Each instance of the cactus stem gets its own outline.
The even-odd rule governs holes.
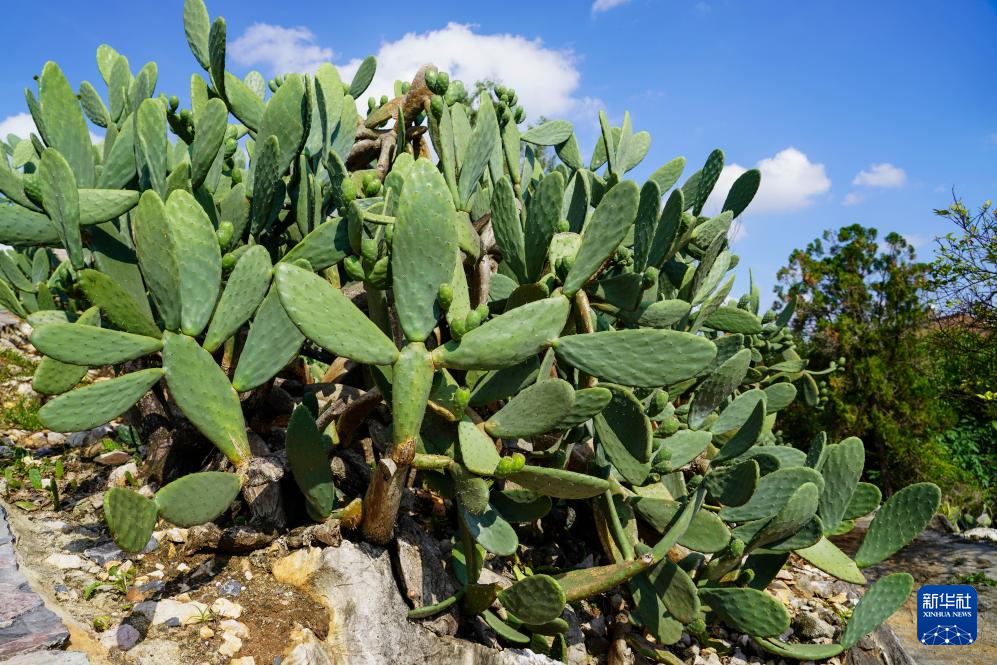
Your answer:
[[[625,560],[629,561],[634,559],[634,550],[629,538],[626,533],[620,520],[612,495],[611,490],[607,489],[600,499],[607,517],[607,522],[610,533],[617,548],[620,552]]]
[[[382,458],[375,469],[363,503],[364,509],[362,530],[366,540],[379,545],[386,545],[391,539],[402,495],[408,476],[409,466],[400,467],[392,458]]]

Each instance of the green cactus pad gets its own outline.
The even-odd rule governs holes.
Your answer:
[[[790,618],[783,604],[767,593],[749,588],[702,588],[699,593],[701,600],[724,621],[728,628],[754,636],[773,637],[782,634],[789,628]]]
[[[517,209],[514,192],[508,176],[503,176],[496,183],[492,193],[491,206],[492,215],[491,221],[496,243],[501,253],[503,262],[507,265],[519,283],[523,284],[528,282],[524,234],[523,229]]]
[[[718,513],[722,519],[729,522],[743,522],[773,517],[785,503],[785,499],[805,483],[813,483],[819,490],[823,490],[824,482],[819,473],[807,467],[781,468],[762,477],[755,492],[749,501],[740,506],[726,506]]]
[[[572,295],[584,286],[600,267],[616,250],[636,218],[639,202],[639,191],[635,183],[628,181],[623,181],[608,191],[603,197],[583,232],[583,241],[564,283],[565,294]]]
[[[289,421],[285,438],[285,447],[289,464],[296,483],[313,509],[323,518],[327,518],[335,506],[336,494],[329,456],[329,447],[323,441],[322,435],[317,426],[314,417],[307,407],[299,404],[295,408]]]
[[[562,175],[556,171],[545,176],[538,186],[536,192],[530,199],[527,209],[527,223],[524,234],[526,269],[526,282],[535,282],[541,276],[550,245],[560,219],[564,188],[564,180]]]
[[[736,398],[722,411],[717,419],[710,425],[710,431],[718,435],[726,434],[742,427],[751,418],[758,402],[766,403],[767,395],[762,389],[752,389],[743,392]]]
[[[432,387],[435,369],[431,357],[424,344],[420,342],[410,342],[402,350],[394,366],[392,379],[393,387],[392,395],[393,437],[395,445],[407,444],[418,436]]]
[[[47,356],[42,358],[37,367],[32,380],[32,388],[38,393],[48,395],[55,395],[63,393],[71,389],[82,380],[88,370],[88,366],[63,363],[53,358]],[[81,325],[100,326],[100,310],[96,307],[92,307],[80,315],[76,322]]]
[[[195,135],[191,150],[191,177],[192,185],[195,189],[202,184],[224,141],[227,126],[228,112],[226,105],[221,99],[210,99],[195,118]]]
[[[50,61],[45,63],[39,81],[39,103],[41,107],[43,122],[39,129],[46,144],[59,151],[71,168],[69,172],[72,177],[69,183],[81,187],[92,187],[94,180],[94,157],[88,128],[78,98],[60,68],[56,63]]]
[[[709,328],[729,333],[737,333],[749,335],[762,333],[761,319],[749,311],[730,306],[721,306],[705,319],[704,325]]]
[[[78,193],[80,216],[80,226],[89,226],[116,219],[135,207],[139,201],[139,193],[131,190],[113,189],[79,189]]]
[[[931,483],[917,483],[904,488],[890,498],[878,512],[870,525],[867,533],[855,557],[856,564],[861,568],[872,566],[887,558],[899,550],[921,533],[937,510],[941,500],[941,493],[938,487]]]
[[[678,322],[690,312],[691,304],[683,300],[661,300],[651,304],[641,312],[638,322],[641,327],[665,329]]]
[[[748,501],[755,490],[760,477],[760,471],[758,463],[753,460],[746,460],[735,465],[713,468],[704,478],[704,484],[715,499],[725,506],[739,506]]]
[[[652,388],[668,385],[691,378],[707,367],[716,355],[716,348],[712,342],[700,336],[668,330],[634,329],[599,332],[569,336],[558,339],[553,345],[559,359],[587,373],[606,381],[628,386]]]
[[[301,258],[307,260],[314,270],[322,270],[340,262],[351,252],[348,235],[348,223],[340,218],[334,218],[319,225],[294,246],[280,261],[286,263],[293,263]]]
[[[474,514],[466,510],[461,510],[461,516],[471,536],[487,551],[499,556],[510,556],[516,552],[519,542],[515,530],[501,516],[493,507],[489,506],[480,514]]]
[[[456,228],[454,222],[455,211],[447,185],[442,175],[429,160],[421,159],[415,162],[409,171],[396,208],[397,214],[392,242],[391,263],[395,301],[400,325],[410,341],[423,341],[436,324],[441,312],[436,300],[440,285],[451,281],[457,248]]]
[[[491,404],[497,401],[507,399],[517,393],[522,389],[535,382],[539,367],[539,362],[535,356],[531,356],[521,363],[499,370],[490,371],[474,384],[469,403],[472,407]]]
[[[764,389],[766,396],[766,411],[770,414],[780,410],[792,403],[796,396],[797,390],[793,384],[784,382],[771,385]]]
[[[167,121],[164,102],[159,99],[148,98],[143,100],[133,114],[136,167],[140,188],[154,190],[162,197],[166,197],[167,143],[166,135]]]
[[[675,183],[679,180],[684,169],[686,161],[684,157],[677,157],[668,162],[653,173],[648,178],[657,184],[659,189],[663,194],[673,187]]]
[[[455,497],[460,507],[469,515],[480,515],[489,510],[489,488],[485,480],[472,474],[460,464],[453,462],[448,465],[447,469],[452,479]]]
[[[295,265],[281,263],[275,267],[275,280],[282,305],[290,318],[306,337],[335,354],[360,362],[381,365],[390,365],[398,358],[398,352],[393,343],[379,328],[344,295],[321,277]]]
[[[37,177],[43,200],[43,206],[59,234],[61,241],[69,256],[70,261],[74,268],[82,268],[84,264],[82,240],[80,232],[80,212],[78,192],[74,183],[73,171],[62,155],[53,148],[47,148],[42,152]]]
[[[814,483],[805,483],[790,494],[774,517],[748,522],[734,529],[733,536],[747,543],[749,548],[762,547],[781,540],[801,530],[816,515],[820,493]]]
[[[16,205],[5,205],[0,207],[0,243],[15,245],[25,245],[50,246],[60,244],[60,234],[56,227],[46,215],[40,214]]]
[[[459,423],[458,432],[462,462],[467,469],[473,473],[487,476],[493,474],[500,460],[494,441],[483,432],[472,422],[466,420]]]
[[[551,510],[552,503],[550,498],[539,494],[531,490],[516,488],[494,493],[491,498],[492,506],[508,521],[514,523],[529,523],[541,518]]]
[[[634,588],[634,596],[641,618],[652,617],[670,616],[684,624],[692,622],[700,612],[700,601],[695,583],[685,571],[670,560],[666,559],[634,578],[631,583]]]
[[[596,441],[606,458],[625,479],[634,485],[642,485],[651,469],[652,433],[650,421],[644,412],[644,407],[631,391],[621,386],[604,384],[612,393],[612,399],[602,411],[594,417]]]
[[[149,542],[157,521],[157,513],[156,504],[151,500],[129,489],[113,487],[104,494],[103,508],[106,521],[116,544],[123,550],[130,552],[141,552]]]
[[[570,383],[559,379],[551,379],[539,382],[525,389],[511,399],[507,404],[484,423],[485,432],[494,437],[508,438],[525,437],[553,430],[570,411],[574,403],[574,391]]]
[[[610,486],[608,481],[598,477],[559,469],[531,466],[526,466],[522,470],[510,475],[509,479],[523,487],[546,496],[565,499],[587,499],[604,493]]]
[[[155,500],[160,516],[172,523],[182,527],[188,527],[209,522],[221,515],[237,497],[242,486],[242,479],[237,474],[221,472],[200,472],[188,475],[167,484],[155,493]]]
[[[31,341],[37,350],[46,355],[66,363],[93,367],[120,363],[142,357],[160,351],[163,345],[160,339],[125,332],[84,325],[63,323],[41,325],[32,331]]]
[[[248,441],[239,398],[225,374],[209,353],[199,346],[196,341],[184,335],[166,333],[164,337],[163,365],[167,382],[173,398],[183,413],[207,439],[211,442],[237,467],[250,457]]]
[[[732,437],[730,437],[713,459],[713,462],[718,463],[736,458],[747,452],[757,441],[764,427],[766,417],[764,400],[758,400],[747,419]]]
[[[532,127],[521,135],[521,140],[530,143],[543,146],[555,146],[567,140],[572,134],[573,128],[571,123],[565,120],[549,120],[539,125]]]
[[[184,190],[177,190],[170,195],[165,208],[175,246],[184,250],[177,253],[181,310],[181,330],[187,335],[198,336],[209,322],[217,300],[221,282],[222,265],[218,241],[210,220],[195,198]]]
[[[179,277],[177,259],[164,204],[155,192],[148,190],[143,193],[135,212],[131,215],[136,255],[153,299],[167,329],[176,331],[180,326],[180,315],[181,311]]]
[[[909,573],[896,573],[881,578],[867,590],[856,606],[841,638],[841,645],[847,649],[857,644],[860,639],[874,630],[904,604],[913,589],[914,579]]]
[[[296,357],[304,341],[305,337],[289,318],[282,305],[275,288],[272,286],[257,310],[253,319],[232,380],[232,387],[238,392],[246,392],[267,382]]]
[[[712,435],[707,431],[682,430],[660,441],[662,449],[669,453],[668,462],[671,469],[679,469],[698,457],[707,447],[711,443]]]
[[[707,511],[697,511],[680,537],[678,543],[694,551],[708,553],[717,552],[726,547],[730,540],[730,532],[722,520],[714,513]],[[646,497],[637,497],[632,500],[632,504],[638,515],[657,531],[664,534],[674,522],[676,517],[687,503],[669,499]]]
[[[255,245],[247,249],[238,260],[228,279],[212,318],[206,334],[203,345],[206,350],[213,352],[239,329],[255,312],[266,295],[271,282],[272,266],[269,254],[263,246]]]
[[[802,557],[819,569],[841,580],[855,584],[865,584],[867,580],[852,560],[835,545],[825,538],[821,538],[817,543],[809,547],[796,550],[796,554]]]
[[[565,324],[570,310],[570,301],[561,294],[550,298],[530,303],[493,318],[463,336],[459,342],[452,341],[433,350],[433,358],[437,365],[457,369],[501,369],[518,364],[546,348],[557,338]]]
[[[820,469],[825,481],[824,489],[821,495],[819,513],[827,533],[836,530],[844,516],[861,476],[865,461],[865,451],[862,441],[854,436],[835,445],[827,446],[825,461]]]
[[[853,520],[869,514],[879,506],[882,498],[881,492],[877,486],[868,483],[860,482],[857,485],[843,517],[844,520]]]
[[[547,575],[539,574],[526,577],[498,594],[499,602],[519,620],[528,624],[542,624],[554,620],[560,616],[566,604],[565,594],[555,579]]]
[[[493,106],[490,95],[482,95],[480,99],[480,103],[476,116],[476,121],[466,151],[460,161],[461,167],[458,179],[458,187],[460,199],[459,207],[464,209],[490,160],[491,155],[500,140],[498,127]]]
[[[761,172],[757,169],[750,169],[739,176],[732,185],[728,193],[722,208],[723,211],[731,211],[735,218],[743,212],[754,197],[759,187],[761,179]]]
[[[111,277],[92,269],[79,270],[79,284],[90,302],[100,308],[112,325],[125,331],[148,337],[157,338],[161,337],[162,333],[148,313],[147,309],[140,306],[127,291],[116,283]]]
[[[164,375],[162,369],[152,368],[123,375],[106,381],[102,381],[65,393],[45,404],[38,412],[39,419],[48,429],[59,432],[71,432],[88,430],[110,421],[131,407]]]
[[[566,430],[583,423],[587,421],[602,411],[612,399],[613,393],[605,387],[593,387],[575,391],[573,404],[570,411],[560,420],[554,428],[556,430]]]
[[[486,609],[482,612],[482,616],[489,628],[493,630],[499,638],[510,643],[523,645],[530,644],[530,638],[526,635],[513,628],[490,611]]]
[[[185,0],[183,13],[185,34],[189,45],[196,59],[206,71],[209,67],[209,54],[208,43],[210,27],[210,19],[203,0]]]
[[[838,655],[844,651],[844,647],[838,643],[820,644],[795,644],[783,642],[777,639],[755,638],[755,642],[766,650],[781,657],[794,659],[802,661],[817,661],[831,658]]]

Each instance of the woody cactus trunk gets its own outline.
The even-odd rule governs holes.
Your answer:
[[[794,307],[760,313],[758,288],[734,300],[729,230],[760,187],[758,170],[737,178],[718,209],[703,214],[724,165],[718,149],[681,184],[686,159],[668,161],[640,184],[627,177],[647,155],[651,137],[625,116],[618,127],[600,113],[601,135],[587,163],[569,121],[554,120],[524,129],[525,112],[511,87],[479,86],[475,94],[430,64],[359,114],[356,104],[373,79],[377,62],[366,58],[348,83],[330,63],[307,75],[238,77],[226,67],[226,21],[211,18],[201,0],[186,0],[182,20],[194,59],[205,71],[192,75],[187,107],[157,90],[154,62],[133,73],[127,58],[104,44],[96,50],[104,97],[86,80],[74,90],[56,63],[48,62],[26,100],[37,131],[26,138],[8,137],[0,165],[0,243],[0,304],[32,325],[32,343],[43,356],[32,385],[47,398],[39,417],[50,430],[77,431],[107,423],[139,405],[158,422],[157,436],[195,432],[218,449],[203,468],[184,473],[166,462],[154,499],[120,487],[105,493],[104,515],[118,545],[133,552],[144,547],[159,519],[183,526],[232,519],[244,511],[259,528],[339,518],[376,544],[389,544],[403,496],[417,488],[440,500],[453,527],[453,567],[461,590],[438,605],[412,609],[416,619],[457,605],[464,617],[481,615],[503,642],[564,657],[565,605],[623,585],[632,621],[654,642],[665,646],[716,621],[753,636],[760,647],[784,657],[815,660],[847,649],[899,608],[913,587],[909,574],[889,575],[871,586],[835,644],[781,642],[790,620],[785,607],[764,590],[793,552],[840,580],[864,584],[863,570],[893,554],[923,530],[939,502],[939,488],[926,483],[904,488],[883,505],[877,487],[861,481],[865,453],[861,440],[782,442],[773,431],[778,412],[799,397],[816,407],[821,374],[798,355],[786,327]],[[518,582],[503,591],[479,579],[485,557],[516,557],[527,528],[568,507],[591,515],[602,551],[602,566],[535,570],[514,560]],[[330,464],[368,430],[389,431],[367,487],[333,474]],[[253,442],[245,420],[272,397],[288,419],[283,441]],[[853,561],[831,541],[873,511],[876,515]],[[316,397],[331,382],[359,398],[322,404]],[[282,495],[281,475],[290,470],[301,497]],[[109,367],[114,378],[88,383],[87,369]],[[93,145],[89,126],[103,127],[104,139]]]

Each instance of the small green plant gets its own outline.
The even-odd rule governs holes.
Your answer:
[[[89,600],[96,592],[111,592],[121,596],[126,596],[130,589],[134,581],[136,575],[134,567],[118,564],[111,566],[108,570],[108,578],[105,580],[98,580],[91,583],[84,588],[83,595],[84,600]]]
[[[975,571],[977,572],[961,574],[954,577],[952,583],[955,584],[966,584],[974,586],[975,588],[992,587],[997,587],[997,579],[991,578],[983,571]]]

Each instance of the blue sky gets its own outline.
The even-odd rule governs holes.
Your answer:
[[[209,13],[228,19],[229,68],[241,74],[257,68],[267,75],[333,61],[348,73],[359,58],[376,53],[381,65],[375,88],[411,73],[429,59],[461,78],[497,77],[516,88],[529,114],[571,119],[586,151],[596,137],[598,109],[604,109],[617,123],[629,109],[636,129],[653,133],[652,147],[644,163],[631,174],[638,181],[676,155],[687,156],[690,174],[714,147],[723,147],[731,167],[722,181],[730,182],[741,168],[762,167],[762,190],[742,219],[734,249],[742,256],[742,275],[750,266],[767,293],[792,248],[804,246],[824,229],[857,222],[903,233],[917,246],[921,258],[931,258],[933,237],[948,230],[931,209],[948,205],[952,187],[972,206],[997,193],[997,39],[997,10],[986,2],[834,2],[597,0],[593,2],[404,3],[387,0],[374,4],[321,1],[283,2],[208,0]],[[75,86],[86,78],[103,91],[94,59],[95,48],[105,41],[129,57],[134,71],[150,59],[159,63],[159,90],[185,98],[190,74],[199,70],[184,40],[180,1],[135,3],[122,0],[94,0],[86,3],[61,1],[20,3],[5,9],[8,55],[0,72],[0,132],[25,127],[23,91],[48,58],[59,62]],[[746,277],[735,290],[747,289]]]

